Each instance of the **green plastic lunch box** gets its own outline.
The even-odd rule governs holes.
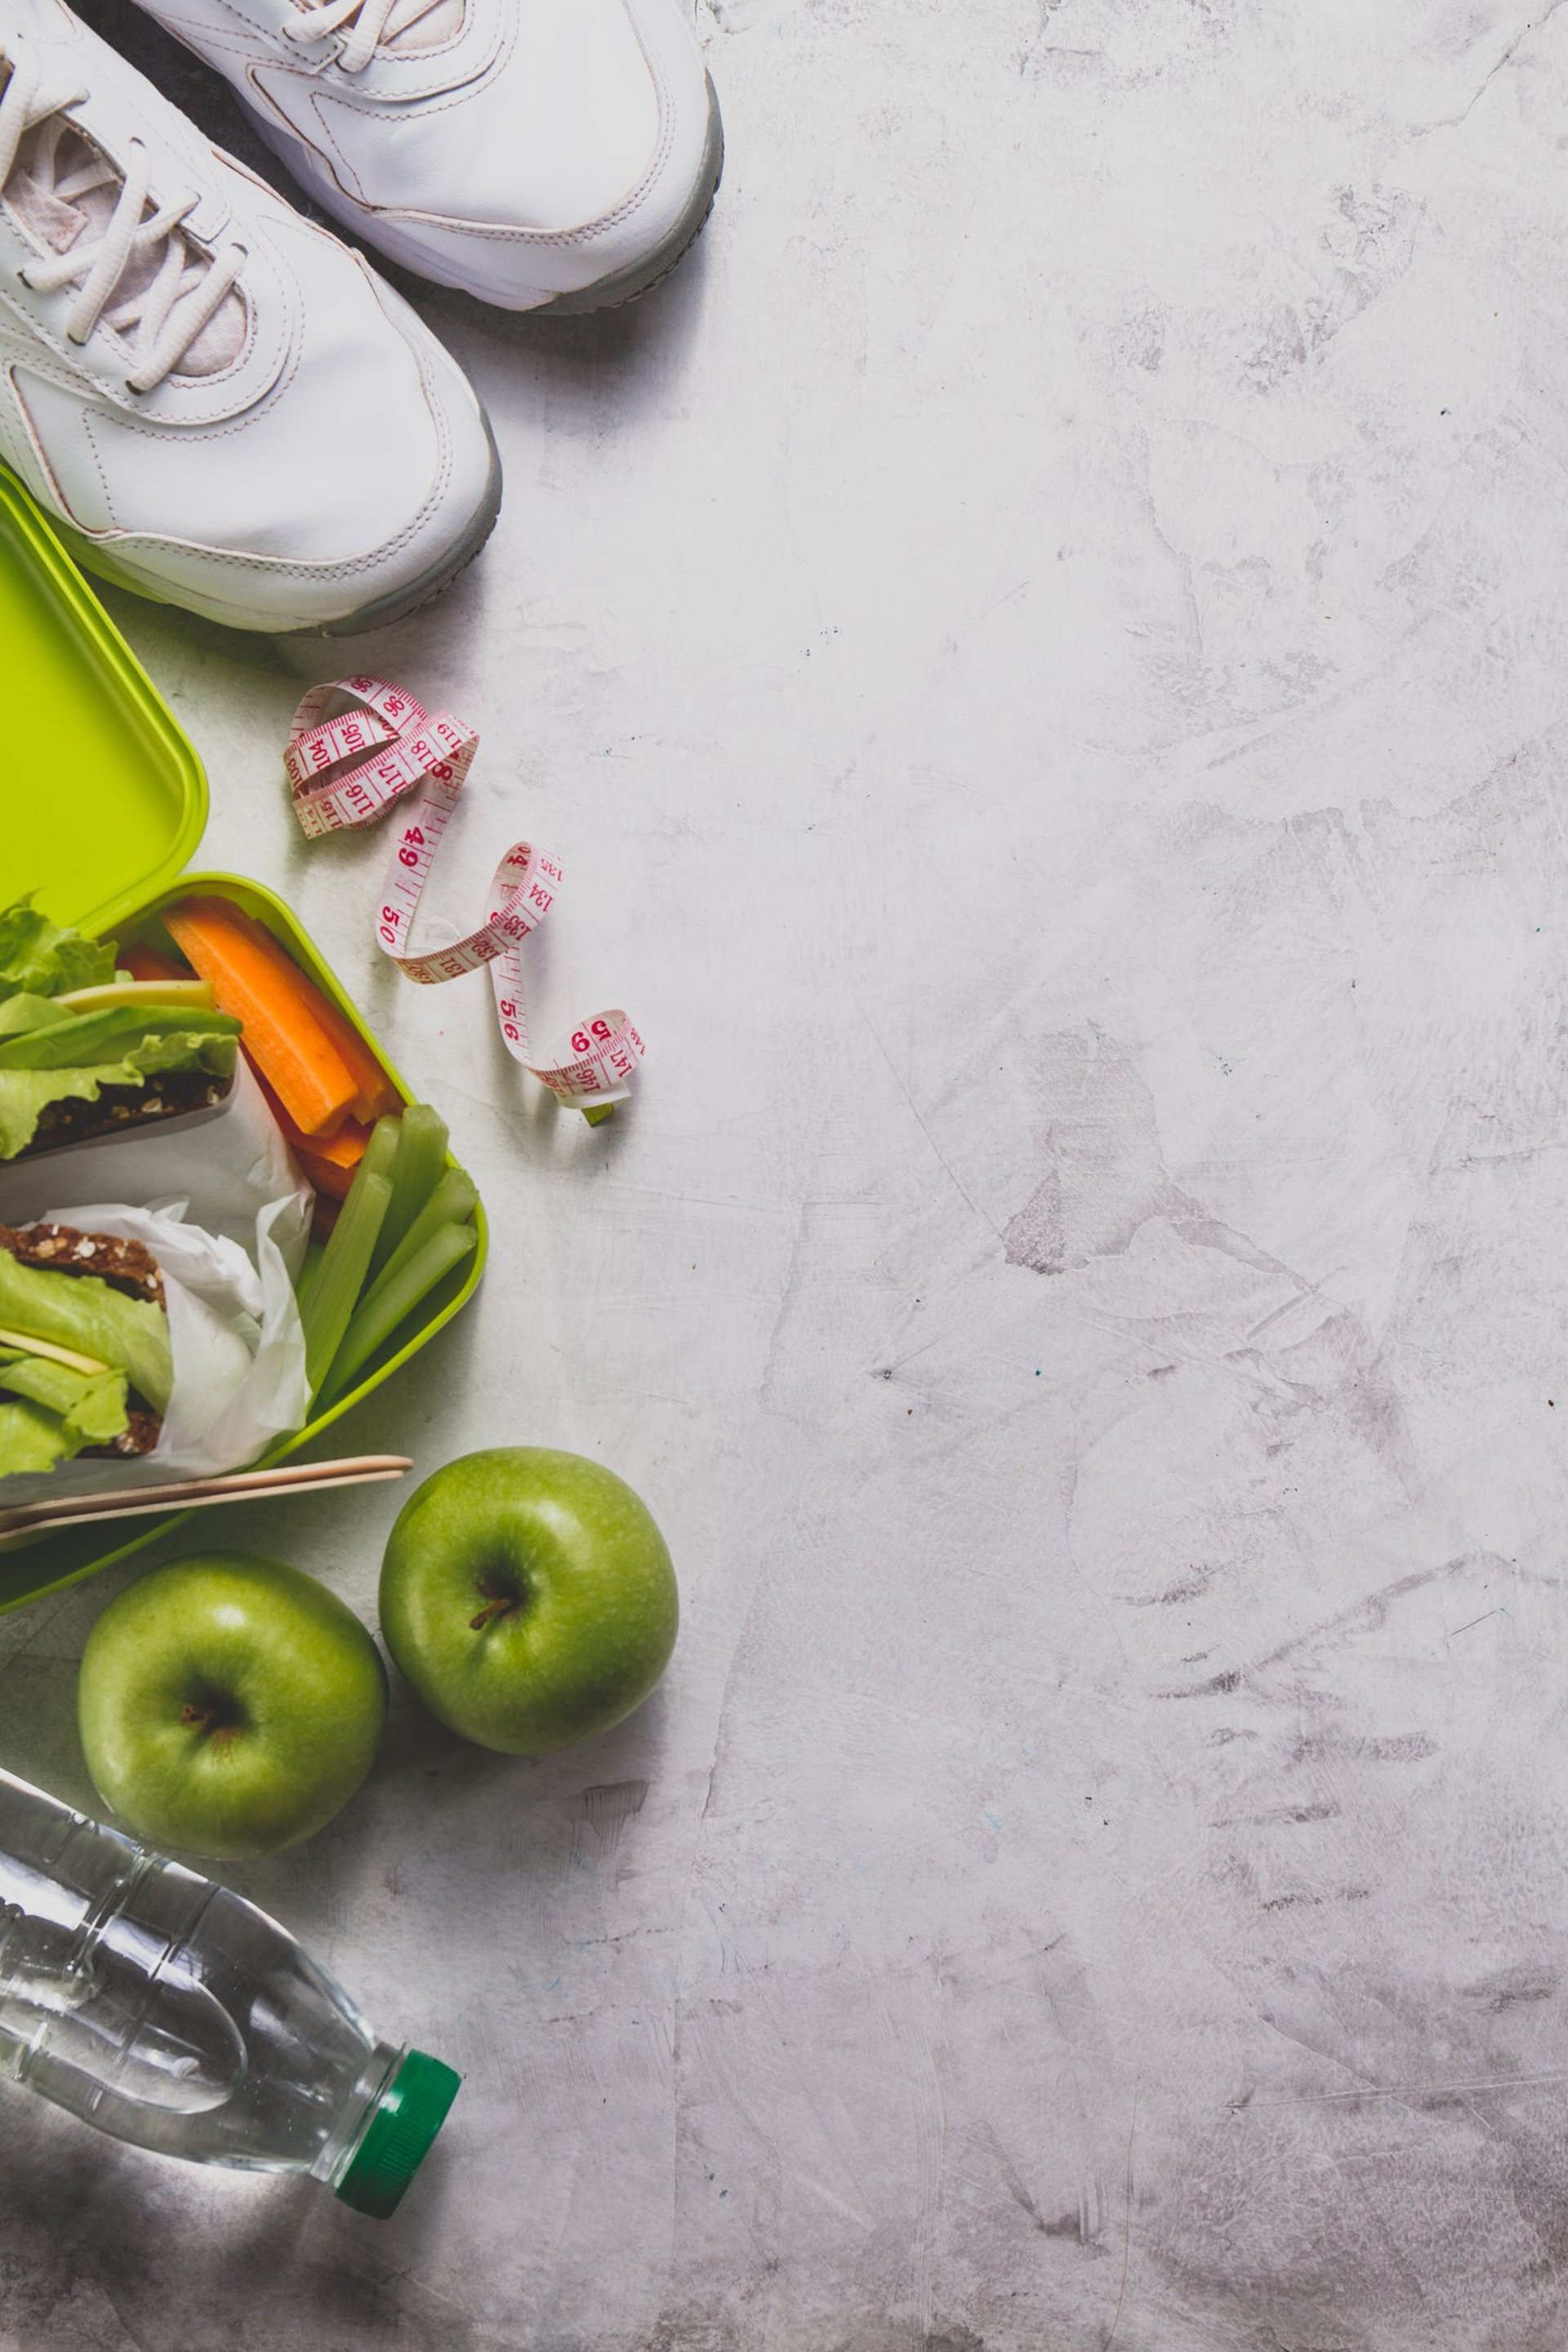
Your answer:
[[[284,902],[260,885],[233,874],[184,871],[204,832],[208,799],[205,773],[194,748],[53,531],[24,491],[0,471],[0,641],[7,703],[9,773],[0,791],[0,902],[31,890],[47,914],[96,935],[126,935],[175,899],[194,892],[226,897],[262,922],[364,1036],[406,1102],[413,1097],[345,992]],[[61,1588],[152,1543],[185,1514],[134,1520],[135,1535],[103,1548],[104,1528],[43,1536],[0,1550],[0,1613]],[[487,1252],[483,1208],[474,1213],[479,1242],[468,1259],[422,1302],[416,1328],[397,1334],[354,1389],[261,1458],[268,1465],[302,1448],[394,1373],[464,1307],[479,1283]]]

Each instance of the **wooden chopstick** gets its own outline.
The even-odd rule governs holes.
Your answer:
[[[330,1462],[279,1465],[271,1468],[107,1491],[0,1510],[0,1540],[100,1520],[188,1509],[274,1493],[299,1493],[400,1478],[413,1465],[410,1456],[364,1455]]]

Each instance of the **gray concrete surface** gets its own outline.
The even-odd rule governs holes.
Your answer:
[[[342,653],[472,717],[485,735],[449,907],[520,827],[559,849],[568,891],[532,961],[542,1017],[624,1000],[651,1041],[637,1108],[597,1135],[553,1117],[501,1065],[481,983],[416,995],[378,965],[368,929],[380,845],[303,846],[284,804],[277,751],[294,695],[332,656],[243,642],[121,598],[113,609],[207,757],[215,799],[205,858],[279,882],[451,1122],[496,1218],[494,1271],[476,1310],[350,1434],[437,1463],[480,1443],[536,1438],[601,1454],[649,1496],[679,1559],[687,1614],[666,1689],[603,1745],[536,1766],[466,1750],[405,1705],[365,1794],[302,1854],[237,1875],[331,1959],[380,2021],[452,2057],[469,2077],[442,2150],[395,2224],[378,2230],[306,2186],[191,2174],[111,2147],[16,2095],[0,2100],[0,2341],[23,2352],[1555,2352],[1568,2331],[1568,1796],[1563,1615],[1568,1102],[1563,509],[1568,465],[1568,10],[1505,0],[989,0],[977,10],[890,0],[724,0],[702,21],[732,158],[710,236],[668,287],[626,316],[550,327],[423,295],[497,419],[509,496],[490,551],[431,614]],[[84,1794],[69,1703],[101,1583],[0,1630],[0,1760]],[[250,1510],[227,1531],[316,1570],[369,1615],[392,1496]],[[92,4],[227,137],[227,110],[119,0]]]

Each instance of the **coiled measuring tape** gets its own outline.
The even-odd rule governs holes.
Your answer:
[[[502,1037],[510,1055],[563,1104],[595,1122],[629,1094],[631,1076],[644,1055],[644,1042],[624,1010],[612,1009],[577,1024],[565,1047],[545,1062],[532,1060],[521,975],[521,944],[550,912],[563,879],[561,866],[531,843],[514,843],[494,870],[487,921],[456,943],[425,954],[409,951],[415,917],[439,845],[479,747],[478,732],[448,711],[430,715],[405,688],[362,676],[319,685],[307,693],[294,713],[284,757],[295,813],[307,837],[368,826],[412,793],[421,795],[403,822],[383,883],[375,929],[378,944],[406,977],[419,984],[441,983],[489,966]],[[340,697],[352,706],[330,718],[323,715]]]

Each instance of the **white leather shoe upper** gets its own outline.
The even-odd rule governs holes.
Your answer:
[[[156,90],[55,0],[0,0],[0,456],[72,533],[85,560],[129,584],[239,626],[275,630],[340,625],[430,593],[482,538],[495,509],[494,455],[480,409],[464,377],[401,300],[355,256],[205,140]]]
[[[145,10],[233,81],[262,135],[333,215],[411,268],[507,307],[527,310],[622,277],[699,226],[717,177],[717,119],[700,54],[677,0],[141,0]]]

